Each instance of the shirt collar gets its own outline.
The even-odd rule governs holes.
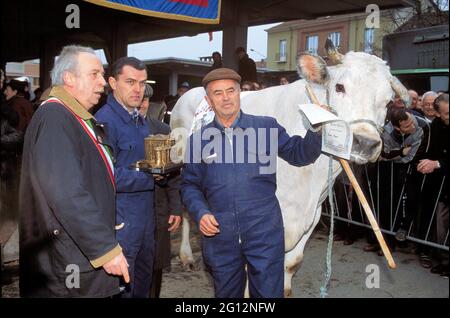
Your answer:
[[[63,86],[54,86],[50,92],[49,96],[51,96],[59,99],[79,117],[85,120],[93,119],[93,115],[86,110],[76,99],[76,98],[71,95],[65,90]]]
[[[232,129],[240,128],[244,130],[251,127],[252,125],[250,122],[250,117],[241,110],[240,110],[238,115],[237,117],[231,126]],[[217,130],[217,134],[224,132],[225,128],[224,127],[215,117],[214,120],[204,127],[204,129],[211,128],[216,128]]]
[[[236,118],[230,127],[231,128],[236,128],[240,119],[241,115],[241,111],[239,111],[237,116]],[[221,130],[225,129],[225,128],[218,119],[216,115],[214,118],[214,120],[216,127],[221,129]]]

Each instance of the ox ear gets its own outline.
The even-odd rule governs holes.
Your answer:
[[[329,80],[329,75],[326,62],[319,56],[315,56],[305,53],[301,53],[298,58],[298,64],[297,66],[300,77],[305,79],[308,83],[309,82],[320,84],[326,84]]]
[[[339,53],[337,49],[334,45],[332,41],[328,38],[326,41],[325,45],[325,49],[327,53],[328,57],[332,63],[336,65],[338,64],[342,64],[342,63],[344,56],[340,53]]]
[[[411,98],[407,90],[404,86],[398,79],[397,77],[393,76],[392,76],[390,80],[390,83],[392,88],[396,95],[397,96],[399,96],[404,102],[407,107],[410,107],[411,103]]]

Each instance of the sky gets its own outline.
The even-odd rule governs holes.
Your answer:
[[[222,32],[213,32],[213,41],[210,42],[208,33],[201,34],[191,37],[184,37],[134,44],[128,46],[128,56],[133,56],[143,60],[156,59],[170,57],[198,60],[200,57],[211,56],[212,52],[217,51],[222,52]],[[248,33],[247,46],[249,56],[256,61],[267,58],[267,34],[266,30],[281,23],[275,23],[251,27],[249,28]],[[107,64],[106,58],[103,50],[96,50],[97,55],[101,58],[103,64]],[[39,60],[34,61],[39,62]]]
[[[222,52],[222,32],[213,32],[213,41],[209,42],[209,37],[208,33],[202,34],[192,37],[185,37],[135,44],[128,46],[128,56],[134,56],[142,60],[163,58],[164,57],[172,57],[199,60],[198,57],[211,56],[212,52],[217,51]],[[272,24],[250,27],[248,33],[248,45],[247,45],[249,56],[256,61],[258,61],[267,57],[267,33],[265,30],[279,24]],[[249,50],[254,49],[254,51]]]

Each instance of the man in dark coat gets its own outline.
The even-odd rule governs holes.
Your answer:
[[[448,179],[449,115],[449,94],[443,94],[435,99],[434,107],[438,115],[433,121],[431,125],[431,142],[429,150],[425,157],[426,159],[421,160],[417,168],[418,172],[428,176],[424,188],[424,195],[426,202],[423,206],[422,216],[420,221],[421,238],[425,237],[426,233],[429,229],[430,217],[436,212],[436,222],[435,229],[436,239],[438,244],[445,245],[449,228],[449,196]],[[432,268],[432,272],[448,277],[449,267],[449,259],[448,252],[443,252],[438,255],[439,264]],[[424,249],[420,256],[421,265],[425,267],[430,267],[431,263],[428,250]],[[436,211],[429,210],[431,209],[435,208]]]
[[[181,222],[181,216],[183,209],[179,192],[179,185],[181,180],[180,176],[175,174],[168,177],[167,182],[157,183],[155,190],[155,214],[156,218],[155,241],[155,258],[153,268],[153,274],[150,295],[151,298],[159,298],[161,288],[163,269],[170,269],[170,264],[171,252],[170,233],[178,230]],[[149,107],[150,103],[149,100],[153,94],[153,90],[149,84],[146,84],[146,88],[140,110],[141,114],[145,117],[149,125],[150,131],[153,135],[161,134],[164,135],[169,135],[171,130],[168,125],[147,115],[150,111]]]
[[[108,97],[107,102],[96,114],[97,120],[104,125],[115,157],[116,183],[117,194],[116,199],[116,215],[118,227],[117,232],[117,238],[123,249],[129,265],[131,281],[126,287],[122,296],[126,298],[148,298],[152,277],[152,270],[154,258],[154,231],[155,227],[154,204],[154,180],[152,176],[144,172],[131,170],[130,166],[136,162],[145,159],[144,140],[151,132],[145,119],[138,113],[143,97],[147,75],[146,66],[142,61],[131,57],[124,57],[117,60],[112,66],[111,74],[108,80],[112,90]]]
[[[238,71],[238,72],[241,77],[241,81],[244,82],[248,81],[249,82],[253,82],[253,83],[257,82],[257,73],[256,64],[253,59],[250,58],[243,47],[238,47],[235,52],[239,62]]]
[[[115,237],[115,190],[112,160],[108,146],[104,144],[104,134],[88,110],[97,103],[105,85],[102,65],[92,49],[78,46],[66,46],[61,52],[52,72],[52,82],[55,87],[50,93],[51,97],[36,113],[29,125],[25,138],[20,190],[20,289],[22,297],[109,297],[119,293],[119,279],[110,274],[122,276],[129,281],[127,262]]]
[[[34,108],[31,102],[24,97],[25,91],[26,82],[22,82],[14,79],[6,84],[5,92],[7,103],[19,116],[19,122],[13,127],[24,133],[33,115]]]
[[[196,132],[190,137],[182,174],[181,196],[183,201],[191,216],[198,224],[202,235],[202,249],[204,260],[211,272],[214,280],[215,296],[222,298],[243,298],[246,281],[245,265],[247,269],[250,296],[270,298],[275,297],[283,297],[284,281],[284,229],[280,206],[275,194],[276,188],[276,165],[277,155],[293,165],[300,166],[311,164],[318,158],[321,152],[321,136],[317,133],[308,132],[304,138],[297,136],[290,137],[274,118],[248,115],[240,111],[240,76],[232,70],[221,68],[208,73],[202,81],[207,93],[207,101],[216,114],[212,122]]]

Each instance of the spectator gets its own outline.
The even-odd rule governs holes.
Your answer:
[[[423,95],[419,95],[417,104],[416,108],[421,112],[423,113]]]
[[[216,51],[212,53],[213,65],[211,66],[211,70],[212,70],[224,67],[223,66],[222,57],[220,53]]]
[[[23,142],[23,133],[15,128],[19,120],[18,114],[7,104],[2,101],[0,111],[0,134],[1,138],[0,153],[0,197],[1,207],[0,216],[3,215],[3,221],[5,214],[8,215],[18,216],[18,192],[19,170],[20,153]],[[0,91],[3,87],[3,71],[1,71]],[[0,233],[4,233],[4,224],[0,224]]]
[[[238,72],[242,79],[242,82],[248,81],[251,82],[257,82],[257,75],[256,64],[248,55],[243,47],[238,47],[235,52],[236,55],[238,59],[239,64],[238,68]]]
[[[391,122],[384,126],[384,131],[382,135],[383,145],[382,159],[394,162],[394,170],[398,177],[395,179],[399,182],[396,188],[404,188],[405,190],[402,198],[403,202],[401,214],[398,222],[395,226],[397,240],[402,241],[406,240],[407,233],[413,219],[417,214],[417,207],[419,206],[420,188],[424,178],[414,170],[410,168],[409,164],[416,166],[418,162],[423,156],[428,145],[429,127],[425,120],[419,117],[416,117],[402,109],[396,109],[391,115]]]
[[[155,241],[155,258],[153,266],[152,284],[150,290],[150,298],[159,298],[162,280],[163,269],[170,269],[171,248],[170,239],[170,233],[178,230],[181,222],[181,216],[183,209],[179,192],[179,184],[181,181],[179,174],[174,174],[168,178],[167,183],[163,184],[157,184],[155,187],[155,214],[156,218]],[[158,120],[146,116],[148,113],[149,101],[153,92],[149,84],[146,84],[143,101],[140,108],[140,112],[146,119],[149,125],[150,131],[152,135],[162,134],[163,135],[169,135],[171,130],[168,125]]]
[[[24,133],[33,115],[33,106],[29,100],[24,97],[25,91],[26,83],[13,79],[6,84],[5,93],[7,104],[11,106],[14,111],[19,115],[19,120],[18,124],[14,127]]]
[[[164,102],[159,103],[155,102],[151,102],[150,99],[153,95],[153,88],[149,85],[151,84],[146,84],[145,92],[144,93],[144,98],[141,107],[141,109],[148,109],[145,112],[141,111],[141,114],[144,115],[147,120],[154,119],[161,122],[163,121],[164,117],[167,107]]]
[[[254,83],[247,81],[246,81],[242,83],[241,87],[241,91],[255,91]]]
[[[408,92],[411,99],[411,104],[409,108],[409,111],[416,116],[424,117],[423,111],[421,109],[420,110],[418,105],[419,101],[419,96],[417,92],[413,90],[409,90]]]
[[[424,94],[422,100],[422,104],[423,110],[425,117],[426,120],[430,123],[436,118],[437,114],[434,107],[434,102],[438,95],[437,93],[433,91],[429,91]]]
[[[289,84],[289,80],[285,77],[284,76],[280,78],[280,85],[285,85]]]
[[[164,116],[164,123],[169,124],[170,124],[170,119],[173,108],[177,102],[179,98],[185,94],[190,88],[190,84],[187,82],[183,82],[177,91],[177,95],[174,96],[170,95],[165,98],[164,101],[167,107],[167,109]]]
[[[436,207],[437,200],[436,219],[436,229],[437,243],[444,245],[449,227],[448,219],[449,205],[448,195],[449,191],[448,186],[448,153],[449,121],[449,94],[443,94],[435,100],[434,108],[439,117],[434,119],[431,125],[431,142],[429,151],[426,156],[426,159],[421,160],[417,168],[418,172],[427,176],[427,182],[424,189],[427,200],[427,204],[425,205],[428,211],[422,211],[422,236],[426,233],[429,217],[433,212],[428,209]],[[448,277],[449,265],[448,252],[438,254],[439,264],[431,269],[432,272]],[[423,267],[427,268],[431,267],[430,255],[428,249],[424,249],[420,255],[420,260]]]

